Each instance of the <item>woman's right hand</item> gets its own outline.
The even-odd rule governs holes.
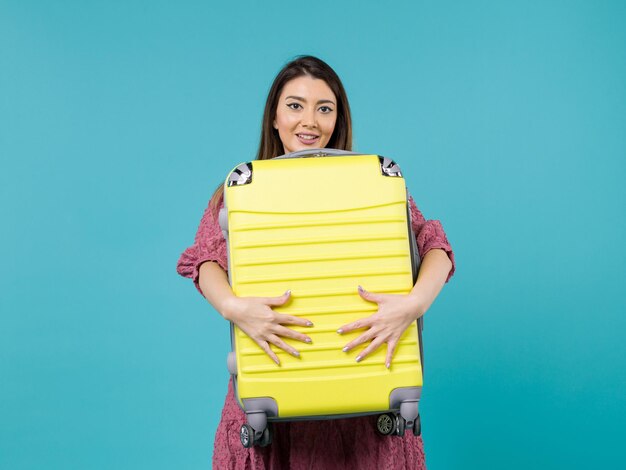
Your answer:
[[[254,341],[258,344],[261,349],[279,366],[280,361],[269,345],[272,344],[296,357],[300,356],[300,352],[285,342],[282,337],[294,339],[307,343],[312,342],[310,337],[286,327],[283,325],[313,326],[313,323],[304,318],[278,313],[271,308],[281,306],[288,302],[291,292],[287,291],[280,297],[232,297],[224,307],[225,317],[236,325]]]

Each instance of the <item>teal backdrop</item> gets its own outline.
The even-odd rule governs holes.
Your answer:
[[[344,82],[352,105],[356,149],[391,156],[401,164],[410,190],[427,218],[441,220],[456,253],[457,272],[425,317],[426,373],[422,409],[426,455],[430,469],[579,469],[626,468],[623,446],[626,417],[625,192],[626,126],[626,2],[616,1],[413,1],[409,2],[325,1],[310,3],[258,1],[211,2],[180,1],[42,2],[0,0],[0,469],[208,469],[213,440],[227,386],[228,325],[175,269],[179,254],[191,243],[210,194],[235,164],[252,158],[257,148],[264,98],[277,71],[297,54],[316,54],[334,67]]]

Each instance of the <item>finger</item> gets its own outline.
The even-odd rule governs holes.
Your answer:
[[[343,352],[347,352],[356,347],[366,342],[371,340],[374,336],[374,334],[371,329],[370,330],[362,334],[358,337],[352,341],[347,344],[346,345],[342,350]]]
[[[387,352],[385,362],[386,368],[390,369],[393,356],[394,356],[397,345],[397,340],[392,340],[387,343]]]
[[[279,337],[275,335],[273,335],[268,338],[271,343],[283,350],[289,354],[295,357],[300,357],[299,351],[289,345]]]
[[[381,302],[383,299],[383,295],[379,294],[377,294],[367,291],[364,289],[359,285],[357,290],[358,290],[360,296],[367,301],[377,303]]]
[[[268,342],[264,341],[257,341],[257,343],[266,354],[278,365],[280,365],[280,362],[276,354],[272,351],[270,346],[269,346]]]
[[[337,330],[337,333],[342,334],[352,331],[365,328],[369,328],[371,326],[371,322],[370,317],[366,318],[363,318],[353,322],[345,325],[341,327]]]
[[[287,290],[283,295],[276,297],[266,297],[262,298],[263,303],[264,303],[269,306],[281,306],[285,304],[289,299],[291,295],[291,290]]]
[[[303,326],[309,327],[314,326],[312,322],[304,318],[294,316],[285,314],[277,314],[278,323],[283,324]]]
[[[312,341],[310,337],[302,333],[297,332],[293,330],[280,325],[273,329],[275,334],[282,337],[286,337],[290,338],[307,343],[311,343]]]
[[[360,362],[364,359],[369,355],[377,350],[384,342],[380,337],[376,337],[364,350],[362,350],[356,358],[356,362]]]

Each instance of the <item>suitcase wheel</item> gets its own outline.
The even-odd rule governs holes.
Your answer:
[[[268,424],[262,432],[255,431],[249,424],[245,424],[241,426],[240,431],[240,440],[244,448],[250,448],[256,445],[261,447],[265,447],[271,444],[272,440],[272,429],[271,424]]]
[[[421,419],[419,413],[414,423],[413,430],[413,434],[416,436],[420,436],[421,434]]]
[[[396,417],[391,413],[384,414],[380,414],[378,418],[376,423],[376,427],[377,431],[380,435],[387,436],[393,433],[396,427]]]
[[[254,436],[254,431],[252,427],[247,424],[243,424],[240,429],[240,440],[244,448],[249,448],[253,446]]]
[[[402,437],[405,433],[407,425],[407,422],[401,415],[392,413],[388,413],[379,415],[376,424],[376,429],[379,434],[384,436],[395,435]],[[421,422],[419,414],[413,424],[412,431],[415,436],[421,436]]]
[[[263,432],[262,436],[258,443],[259,447],[265,447],[271,444],[272,440],[272,427],[270,423],[268,423],[268,424],[264,431]]]
[[[401,416],[400,415],[396,416],[396,425],[395,434],[400,437],[403,437],[405,433],[406,424],[406,420]]]

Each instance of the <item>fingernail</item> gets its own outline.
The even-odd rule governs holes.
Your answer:
[[[386,368],[389,369],[390,369],[390,363],[388,363],[390,362],[386,363]]]
[[[274,359],[274,362],[278,365],[280,365],[280,363],[278,359]]]
[[[307,324],[308,327],[312,327],[313,325],[314,324],[310,321],[308,321]]]
[[[305,340],[306,343],[310,343],[312,342],[311,338],[307,337]]]
[[[290,295],[291,294],[291,290],[287,290],[284,295]]]
[[[347,346],[343,348],[342,351],[344,352],[348,352],[348,347]]]
[[[300,357],[300,353],[297,351],[292,351],[292,355],[296,357]]]
[[[360,355],[356,357],[356,362],[360,362],[362,359]]]
[[[341,328],[337,330],[337,333],[342,334],[343,332],[343,331]]]
[[[359,292],[363,292],[364,290],[359,284],[358,288]]]

